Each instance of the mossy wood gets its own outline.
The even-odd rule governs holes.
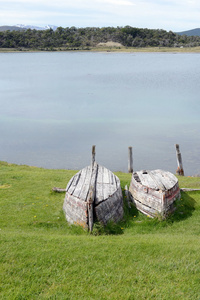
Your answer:
[[[132,201],[138,209],[143,213],[152,217],[160,216],[164,218],[170,213],[174,212],[174,202],[180,195],[180,191],[178,183],[178,179],[171,173],[166,171],[161,170],[145,171],[133,172],[129,190],[131,197]]]

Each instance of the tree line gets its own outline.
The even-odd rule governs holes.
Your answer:
[[[21,48],[42,50],[65,49],[89,49],[98,46],[99,43],[105,43],[110,41],[118,43],[125,47],[183,47],[181,46],[192,47],[200,46],[200,36],[193,36],[179,35],[171,31],[168,32],[160,29],[142,29],[129,26],[124,27],[105,27],[101,28],[95,27],[78,28],[74,27],[66,27],[68,28],[59,27],[54,31],[53,29],[43,30],[28,29],[23,31],[6,31],[0,32],[0,48],[15,48],[19,49]]]

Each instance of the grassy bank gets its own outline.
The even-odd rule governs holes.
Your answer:
[[[0,53],[31,52],[45,52],[56,51],[61,52],[65,51],[67,52],[71,51],[98,52],[122,52],[126,53],[139,52],[160,52],[181,53],[200,53],[200,47],[185,47],[181,48],[177,47],[146,47],[142,48],[126,47],[105,47],[101,46],[103,47],[96,47],[76,48],[60,48],[62,47],[56,48],[46,48],[41,50],[37,49],[32,49],[24,48],[18,49],[20,48],[0,48]]]
[[[54,186],[64,188],[69,180],[76,172],[68,170],[49,170],[25,166],[20,166],[0,162],[0,268],[0,299],[182,299],[199,299],[200,287],[200,192],[192,192],[182,193],[181,200],[177,201],[177,212],[166,221],[153,220],[143,215],[133,207],[128,211],[125,198],[125,218],[121,223],[115,226],[112,224],[105,229],[96,223],[92,236],[81,228],[74,226],[69,226],[65,220],[62,209],[64,194],[54,193],[50,190]],[[180,186],[185,187],[200,188],[200,178],[183,177],[179,178]],[[121,173],[117,173],[121,181],[122,188],[130,182],[130,174]]]

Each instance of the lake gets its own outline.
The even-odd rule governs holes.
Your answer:
[[[96,145],[96,161],[113,171],[127,171],[128,147],[133,146],[133,166],[135,170],[160,168],[175,173],[177,166],[175,144],[179,143],[182,156],[184,170],[186,175],[200,174],[200,139],[199,135],[200,121],[200,54],[184,53],[116,53],[66,52],[44,52],[40,53],[0,53],[0,133],[1,139],[0,160],[20,164],[25,164],[49,168],[80,169],[90,164],[92,145]]]

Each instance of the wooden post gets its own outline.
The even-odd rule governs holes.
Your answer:
[[[95,158],[95,147],[97,146],[93,145],[92,148],[92,163],[91,161],[92,168],[94,166]]]
[[[95,161],[95,145],[93,145],[92,148],[92,153],[91,170],[91,176],[89,190],[87,198],[88,212],[88,228],[91,233],[93,229],[94,216],[93,218],[94,210],[93,206],[95,195],[95,190],[97,173],[98,167],[96,162]]]
[[[92,186],[89,191],[89,193],[87,201],[88,205],[87,203],[88,207],[88,228],[91,233],[93,229],[93,224],[94,220],[93,215],[94,214],[93,209],[94,196],[94,192],[92,188]]]
[[[176,174],[182,176],[184,176],[184,172],[183,167],[181,154],[179,149],[179,145],[177,144],[175,145],[176,149],[177,161],[178,167],[176,171]]]
[[[133,162],[132,151],[132,147],[128,147],[128,172],[131,173],[133,172]]]

